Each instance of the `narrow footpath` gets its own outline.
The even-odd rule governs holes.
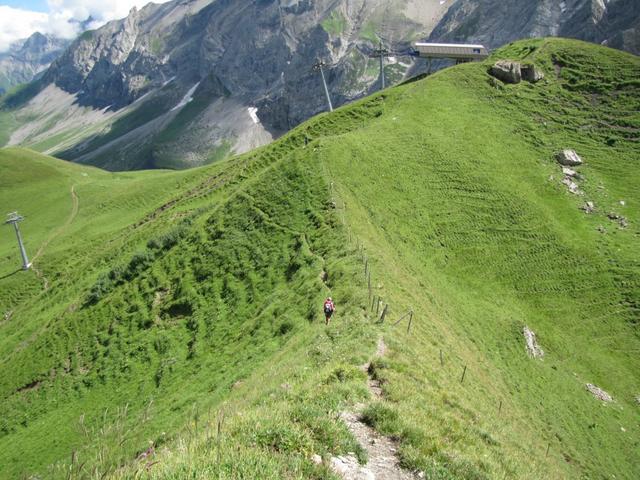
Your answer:
[[[33,270],[38,278],[42,279],[45,293],[49,288],[49,282],[41,270],[37,267],[36,262],[50,243],[53,240],[67,229],[77,216],[79,209],[79,199],[75,190],[75,185],[72,185],[70,191],[72,202],[72,209],[70,214],[65,223],[53,231],[40,246],[36,253],[31,260]]]
[[[368,455],[368,461],[366,465],[360,465],[355,455],[351,454],[331,458],[331,469],[346,480],[414,480],[422,477],[401,468],[397,456],[397,443],[386,437],[379,434],[361,420],[360,412],[364,405],[357,405],[354,412],[342,412],[340,417]],[[368,386],[374,398],[382,398],[382,389],[380,383],[371,376],[369,372],[370,361],[360,367],[369,374],[368,380]],[[384,356],[386,352],[386,346],[381,336],[378,343],[375,359]]]

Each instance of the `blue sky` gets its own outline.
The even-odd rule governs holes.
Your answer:
[[[0,5],[4,5],[16,8],[27,10],[45,12],[49,10],[46,0],[0,0]]]

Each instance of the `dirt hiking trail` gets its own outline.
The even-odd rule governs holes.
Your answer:
[[[367,452],[368,462],[364,465],[360,465],[354,453],[331,458],[331,469],[345,480],[411,480],[422,478],[419,474],[415,474],[401,468],[397,456],[397,444],[389,438],[379,434],[361,420],[360,412],[364,406],[356,405],[354,412],[342,412],[340,417],[361,446]],[[377,399],[382,397],[382,389],[379,381],[373,378],[369,372],[370,361],[360,367],[369,374],[368,385],[373,397]],[[375,358],[383,357],[386,352],[386,346],[381,336],[378,342]]]
[[[53,231],[40,246],[36,253],[32,259],[32,268],[36,275],[43,280],[44,291],[47,291],[49,287],[49,282],[42,272],[35,264],[35,263],[52,241],[67,229],[77,216],[79,209],[79,199],[75,189],[76,185],[72,185],[70,191],[72,202],[72,209],[65,223]]]

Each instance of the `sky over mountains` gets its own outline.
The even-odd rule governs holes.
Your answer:
[[[116,19],[125,17],[132,7],[143,7],[149,0],[28,0],[24,1],[14,0],[0,0],[0,52],[6,51],[12,43],[18,40],[27,38],[36,31],[47,34],[51,34],[63,38],[73,38],[82,30],[81,23],[91,19],[85,26],[91,29],[97,28],[107,22]],[[154,3],[164,3],[169,0],[155,0]]]

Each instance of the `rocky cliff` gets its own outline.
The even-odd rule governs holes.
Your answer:
[[[0,94],[19,84],[31,82],[36,76],[48,68],[52,61],[60,55],[69,44],[69,41],[36,32],[27,39],[14,43],[7,52],[0,53]]]
[[[31,122],[13,135],[11,143],[39,144],[56,135],[65,140],[46,150],[66,158],[110,168],[180,167],[201,164],[230,151],[241,152],[264,143],[327,107],[320,77],[311,67],[319,58],[327,64],[325,72],[334,106],[363,95],[378,86],[378,61],[370,56],[380,37],[395,50],[405,52],[413,40],[426,37],[450,5],[438,0],[278,0],[176,0],[160,5],[151,4],[97,30],[85,32],[50,68],[39,84],[39,94],[26,107],[30,118],[43,117],[38,127]],[[69,104],[71,94],[74,116],[59,123],[53,130],[45,128],[43,94],[50,103]],[[403,79],[415,63],[411,57],[388,58],[385,72],[390,83]],[[80,119],[89,110],[101,112],[98,120],[110,124],[88,129]],[[78,136],[77,129],[88,131]]]
[[[492,0],[175,0],[161,5],[150,4],[139,10],[133,9],[127,17],[81,35],[17,103],[23,105],[14,116],[21,126],[13,131],[9,144],[25,145],[63,158],[115,170],[147,168],[183,168],[213,161],[233,152],[240,153],[268,142],[313,115],[327,109],[320,75],[311,68],[318,59],[324,61],[328,88],[334,105],[341,105],[378,88],[379,61],[371,56],[380,38],[395,56],[386,59],[385,76],[389,85],[424,70],[424,62],[404,55],[413,41],[429,38],[436,40],[480,41],[494,47],[524,36],[566,35],[633,49],[638,15],[630,0],[566,0],[562,2],[543,0],[502,2]]]
[[[580,39],[602,44],[640,54],[640,8],[637,0],[534,0],[505,2],[498,0],[458,0],[449,10],[430,36],[431,40],[450,41],[469,41],[480,42],[492,48],[523,37],[561,36]]]

